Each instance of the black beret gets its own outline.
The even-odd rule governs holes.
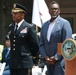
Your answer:
[[[9,35],[6,35],[5,38],[5,40],[10,40]]]
[[[12,12],[22,12],[27,13],[27,9],[22,5],[17,3],[14,3],[13,6]]]

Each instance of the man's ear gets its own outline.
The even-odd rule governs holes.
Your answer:
[[[59,15],[60,13],[60,8],[59,10]]]

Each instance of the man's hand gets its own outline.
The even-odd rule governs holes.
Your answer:
[[[52,61],[53,60],[48,57],[45,57],[45,60],[47,64],[54,64],[54,62]]]
[[[49,60],[51,60],[55,63],[58,59],[53,56],[49,58],[51,59]]]

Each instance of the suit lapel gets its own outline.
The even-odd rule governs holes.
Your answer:
[[[7,47],[6,49],[6,53],[5,57],[7,58],[9,54],[8,51],[9,51]]]
[[[49,22],[45,24],[47,24],[44,30],[45,30],[46,40],[47,38],[48,26],[49,28],[50,21],[47,21]],[[48,41],[49,40],[47,40],[47,41]]]
[[[12,30],[11,30],[14,35],[14,30],[15,24],[13,22],[12,26]]]
[[[60,26],[59,21],[57,21],[56,24],[55,24],[51,34],[53,34],[53,32],[55,32],[59,30],[60,28],[59,24]]]
[[[60,30],[60,15],[57,19],[53,29],[51,33],[50,40],[51,40],[53,33],[54,33]]]

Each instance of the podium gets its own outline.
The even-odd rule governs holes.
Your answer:
[[[72,60],[68,60],[64,58],[65,60],[65,75],[76,75],[76,58],[75,56]],[[62,55],[61,48],[62,50],[62,43],[58,43],[58,54],[61,55]]]

